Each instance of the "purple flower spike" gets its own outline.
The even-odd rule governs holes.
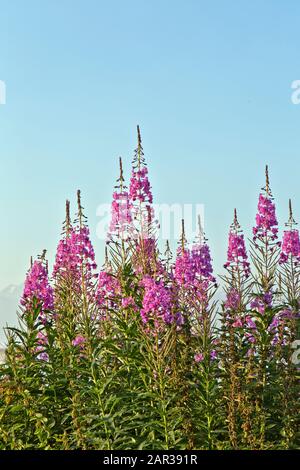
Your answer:
[[[53,290],[49,283],[47,269],[44,263],[43,255],[41,259],[34,262],[28,272],[26,278],[22,297],[20,302],[24,309],[24,313],[29,313],[33,306],[34,299],[36,300],[40,309],[40,315],[41,319],[46,319],[47,314],[53,310]]]

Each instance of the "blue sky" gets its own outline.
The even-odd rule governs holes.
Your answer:
[[[111,0],[14,0],[1,3],[0,49],[0,80],[6,81],[6,105],[0,105],[0,154],[1,164],[0,205],[2,221],[0,235],[0,288],[23,281],[30,257],[47,248],[52,262],[64,215],[65,198],[74,200],[77,188],[81,188],[99,263],[102,259],[103,243],[96,238],[96,208],[100,203],[109,201],[117,170],[117,156],[122,155],[127,173],[136,143],[135,126],[140,123],[144,147],[156,202],[205,203],[205,224],[217,270],[221,268],[226,252],[227,234],[234,206],[238,209],[240,221],[248,233],[253,223],[259,190],[264,181],[264,164],[269,163],[272,189],[276,198],[280,224],[286,220],[288,197],[293,199],[296,218],[300,218],[299,156],[300,144],[300,107],[291,103],[291,83],[300,78],[299,33],[300,2],[293,0],[234,0],[220,1],[178,0]]]

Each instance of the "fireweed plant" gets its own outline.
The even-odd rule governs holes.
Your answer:
[[[126,187],[121,158],[118,163],[120,172],[112,195],[111,216],[103,265],[98,272],[79,190],[75,220],[71,220],[69,200],[52,273],[48,269],[45,250],[35,261],[31,260],[20,302],[19,328],[6,327],[7,343],[5,364],[0,365],[0,449],[299,449],[298,417],[299,407],[299,385],[296,366],[291,359],[299,325],[300,275],[300,239],[291,204],[282,242],[278,238],[278,226],[275,205],[266,168],[266,184],[259,195],[258,208],[249,253],[236,210],[229,231],[227,256],[218,288],[213,271],[210,249],[199,219],[199,233],[193,243],[187,244],[183,220],[181,237],[174,258],[167,242],[164,254],[158,250],[158,227],[153,208],[153,197],[139,127],[137,147],[134,153],[130,182]],[[224,289],[224,300],[216,302],[216,289]]]

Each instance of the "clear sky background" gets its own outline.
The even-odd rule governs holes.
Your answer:
[[[299,154],[300,148],[300,107],[291,103],[291,83],[300,77],[300,2],[296,0],[227,0],[221,1],[179,0],[0,0],[0,79],[5,81],[7,89],[6,104],[0,106],[0,150],[1,172],[0,197],[1,222],[0,239],[0,289],[23,281],[30,257],[47,248],[52,263],[64,216],[65,198],[75,201],[76,188],[81,188],[98,261],[102,261],[103,243],[96,238],[96,209],[100,202],[109,202],[118,167],[117,156],[123,155],[127,174],[136,142],[135,127],[139,122],[156,202],[205,203],[205,229],[209,238],[216,269],[220,271],[226,252],[227,234],[234,206],[238,209],[240,221],[248,234],[254,220],[258,193],[264,182],[264,165],[269,164],[272,189],[277,201],[279,222],[283,224],[287,216],[288,197],[293,198],[296,218],[300,218]]]

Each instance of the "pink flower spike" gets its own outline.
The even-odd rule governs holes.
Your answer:
[[[204,359],[204,354],[202,353],[198,353],[194,355],[194,359],[196,363],[199,363],[203,361]]]
[[[79,346],[82,347],[86,340],[82,335],[77,335],[72,341],[72,345],[75,347]]]
[[[237,213],[235,208],[234,213],[234,219],[233,223],[230,228],[229,235],[227,255],[227,260],[224,266],[226,269],[230,269],[231,271],[235,271],[239,270],[244,273],[245,277],[249,277],[250,273],[250,264],[248,260],[245,243],[244,236],[240,227],[240,225],[237,219]]]
[[[253,228],[254,242],[257,238],[262,239],[269,236],[274,242],[277,238],[278,230],[278,224],[276,216],[275,203],[274,205],[272,194],[269,186],[269,182],[268,167],[266,167],[266,185],[263,189],[264,194],[260,192],[258,206],[258,211],[256,217],[256,224]]]
[[[54,307],[53,300],[53,290],[49,283],[47,268],[44,263],[44,252],[40,260],[34,261],[27,274],[24,286],[23,294],[20,302],[24,309],[24,313],[29,313],[33,306],[34,299],[36,300],[40,310],[40,317],[42,320],[46,320],[47,314],[52,311]]]
[[[284,231],[279,262],[281,264],[286,263],[290,259],[295,260],[298,264],[300,261],[300,246],[299,231],[293,227],[296,223],[293,217],[292,209],[291,200],[289,200],[289,219],[286,225],[289,229]]]

